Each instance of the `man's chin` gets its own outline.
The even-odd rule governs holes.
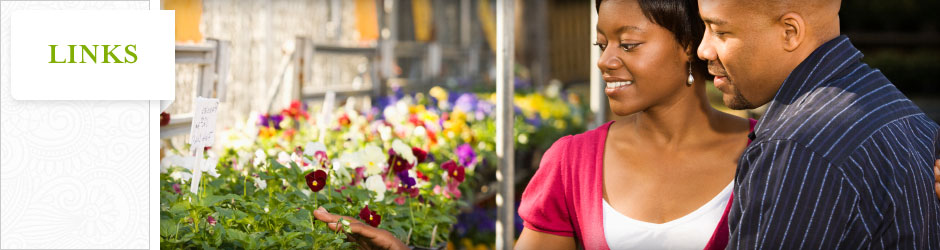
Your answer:
[[[753,109],[749,103],[742,97],[731,94],[722,93],[722,100],[726,107],[733,110],[742,110]]]

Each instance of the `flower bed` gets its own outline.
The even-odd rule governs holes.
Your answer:
[[[326,113],[311,114],[299,101],[277,114],[261,114],[244,124],[223,133],[220,156],[209,150],[207,163],[201,167],[205,173],[197,194],[189,192],[193,158],[180,155],[189,149],[177,150],[162,160],[161,189],[161,245],[172,248],[266,248],[288,249],[313,247],[329,249],[354,248],[343,233],[332,232],[324,223],[313,220],[312,211],[321,206],[334,214],[352,216],[366,223],[389,231],[408,245],[423,247],[439,246],[451,240],[451,231],[461,208],[469,208],[468,199],[490,178],[476,175],[483,169],[494,170],[495,154],[492,94],[466,94],[452,95],[437,87],[427,95],[419,94],[408,96],[399,94],[380,100],[380,107],[360,110],[347,105]],[[546,98],[541,93],[517,96],[518,114],[516,130],[518,148],[548,147],[538,139],[551,137],[577,127],[580,122],[572,119],[580,109],[558,98]]]

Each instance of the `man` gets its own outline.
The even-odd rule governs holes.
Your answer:
[[[731,232],[729,248],[832,249],[881,248],[940,249],[940,202],[935,195],[933,164],[938,155],[938,125],[929,119],[880,72],[861,62],[862,55],[845,36],[840,36],[838,12],[842,1],[835,0],[699,0],[700,14],[706,25],[706,34],[698,50],[699,57],[708,60],[715,86],[722,91],[725,104],[733,109],[750,109],[767,104],[767,110],[750,136],[753,141],[742,156],[735,178],[734,200],[728,219]]]

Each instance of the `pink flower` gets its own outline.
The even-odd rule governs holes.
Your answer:
[[[210,215],[207,218],[207,222],[208,224],[213,226],[216,225],[216,221],[217,222],[215,218]]]

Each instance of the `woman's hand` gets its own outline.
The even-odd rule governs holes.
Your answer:
[[[360,249],[381,249],[404,250],[409,248],[392,234],[388,231],[370,226],[352,217],[335,215],[331,214],[320,206],[313,214],[316,219],[327,223],[328,227],[332,230],[338,231],[348,227],[347,239],[358,244]],[[342,219],[349,222],[349,226],[343,225],[338,221]]]
[[[934,169],[935,185],[935,192],[938,198],[940,198],[940,159],[939,159],[935,161]]]

